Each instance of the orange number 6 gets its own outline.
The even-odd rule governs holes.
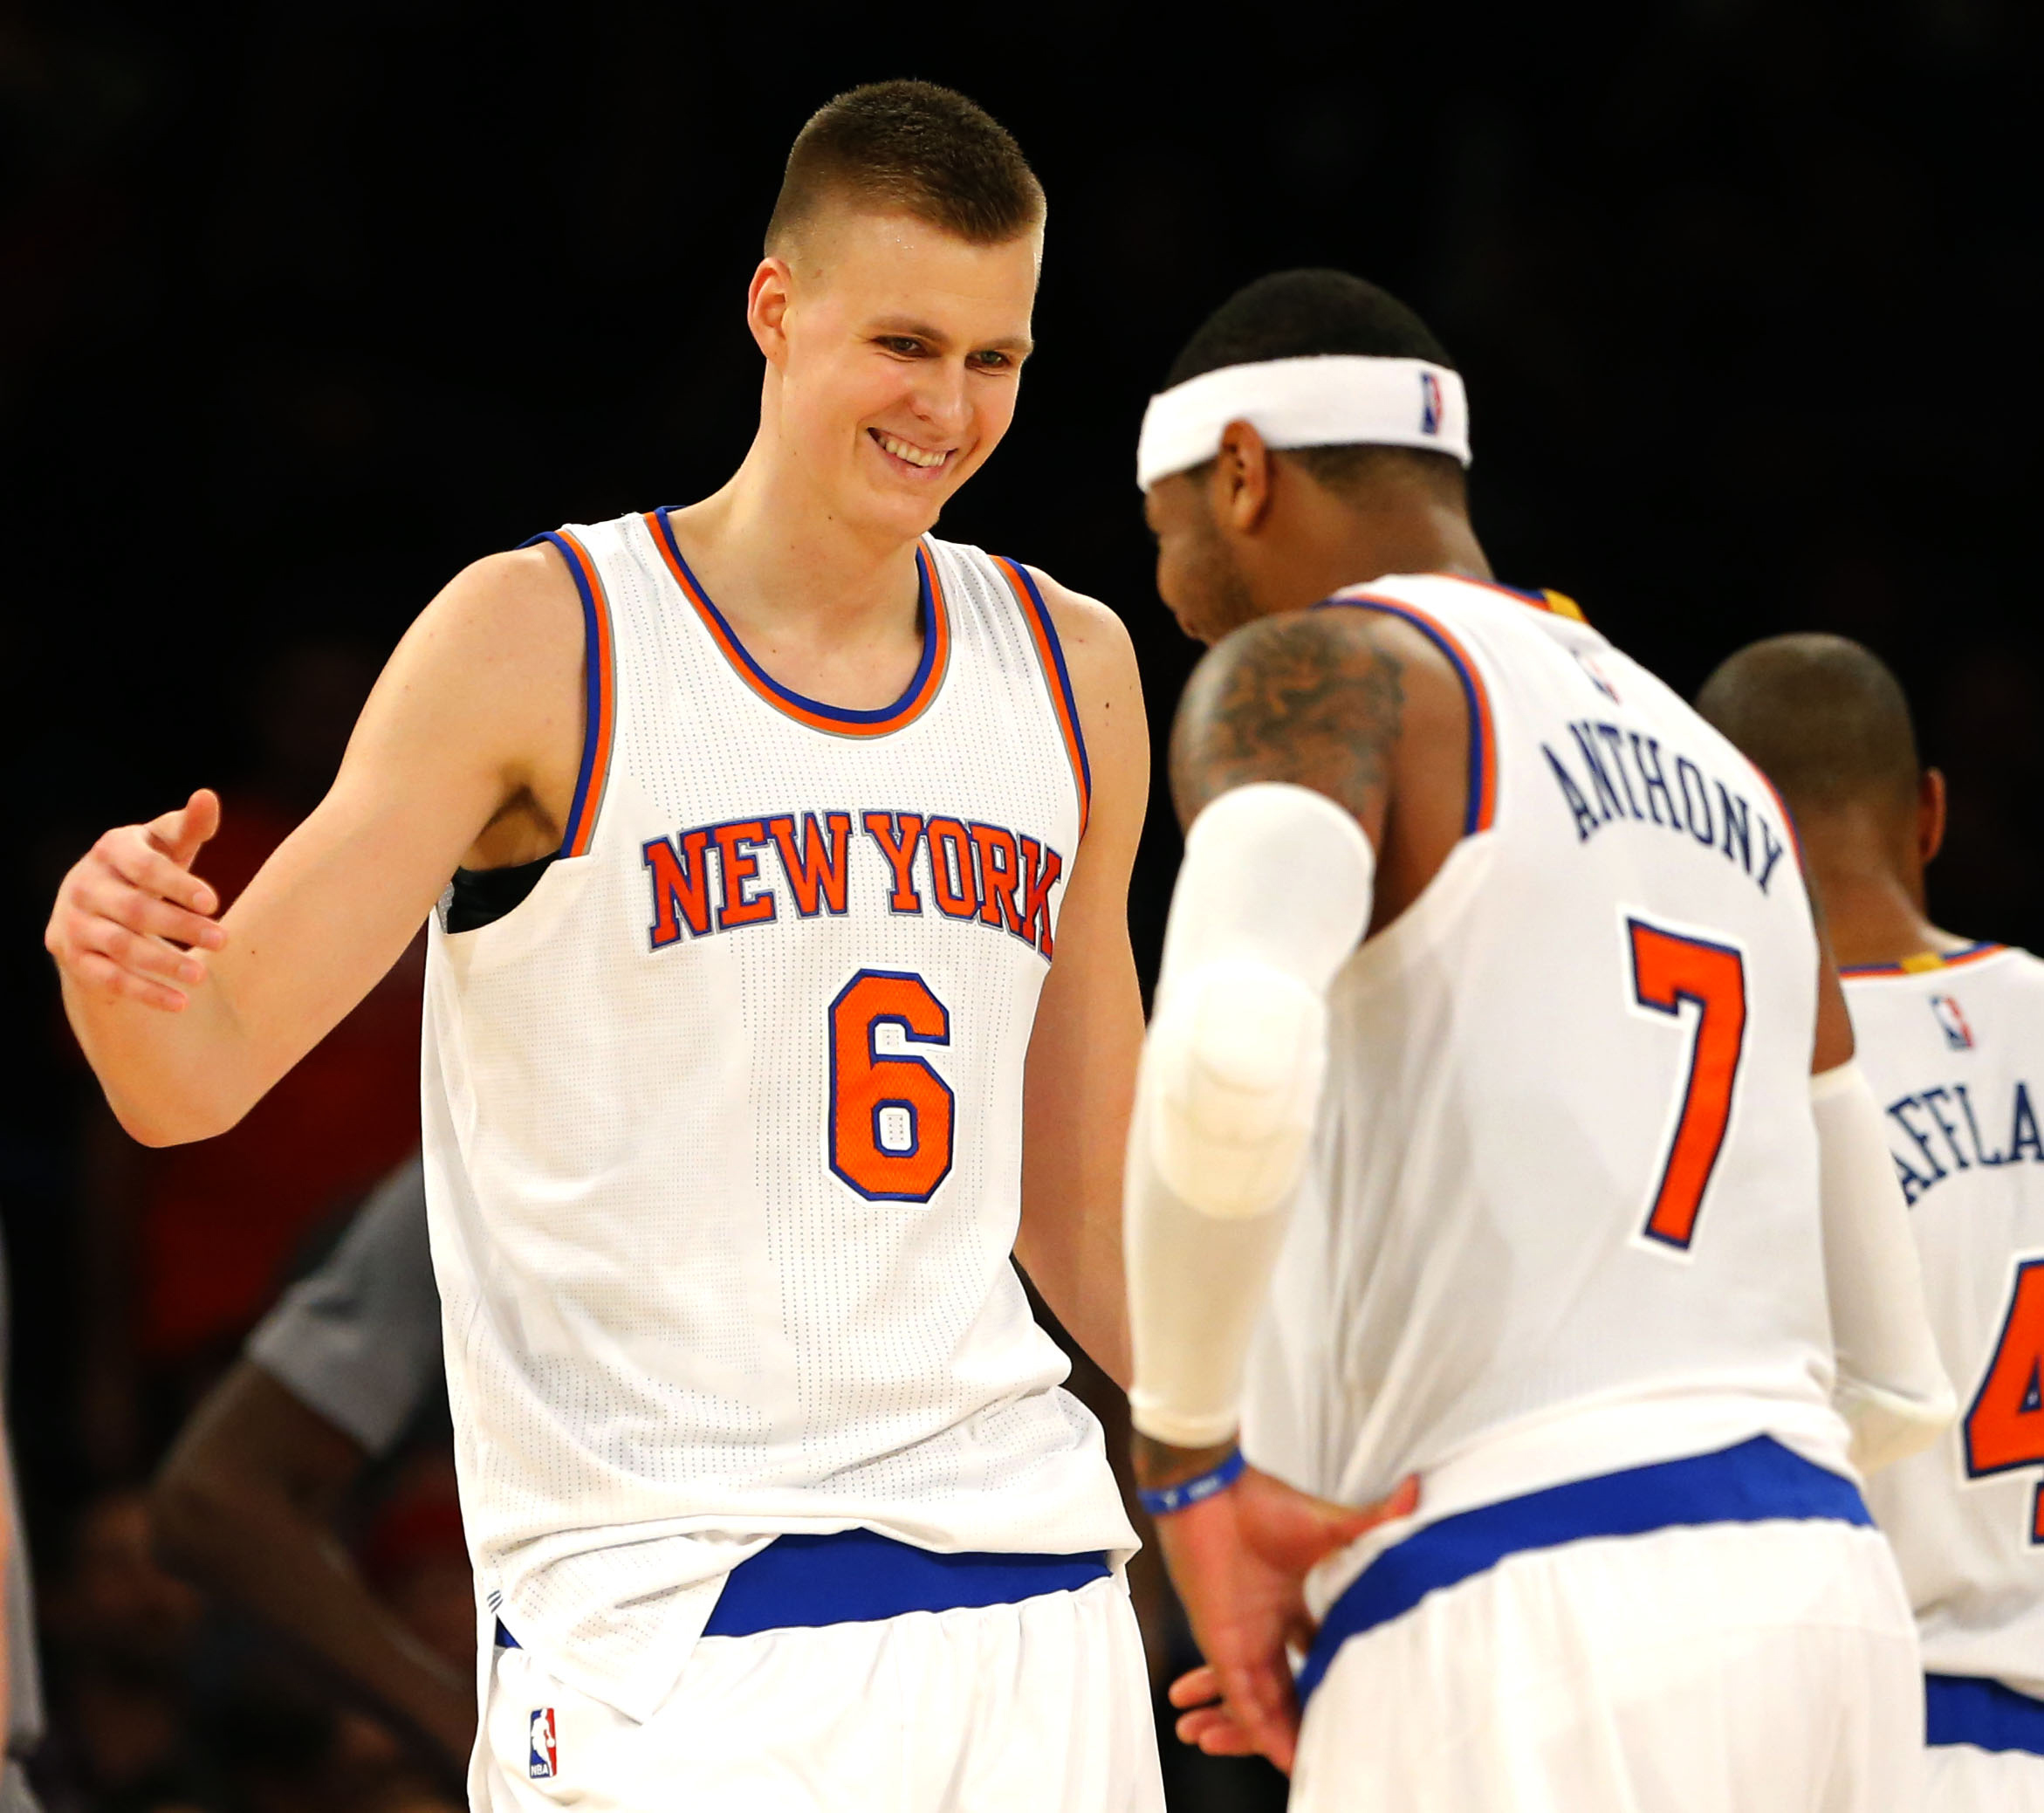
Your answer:
[[[1743,1046],[1746,1007],[1742,956],[1737,949],[1628,919],[1636,999],[1645,1007],[1677,1018],[1684,1002],[1698,1008],[1686,1083],[1672,1141],[1643,1232],[1648,1237],[1685,1250],[1691,1243],[1702,1200],[1725,1139]]]
[[[955,1106],[952,1090],[923,1057],[879,1051],[876,1034],[883,1025],[897,1027],[905,1044],[948,1045],[949,1013],[920,977],[911,972],[862,969],[830,1006],[830,1164],[834,1174],[868,1199],[926,1202],[932,1197],[951,1167]]]
[[[1967,1473],[1973,1479],[2044,1462],[2044,1259],[2019,1262],[2008,1308],[1996,1349],[1963,1425]],[[2031,1507],[2029,1541],[2044,1545],[2044,1485],[2041,1485]]]

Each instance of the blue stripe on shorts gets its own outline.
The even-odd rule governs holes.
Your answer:
[[[1987,1752],[2022,1751],[2044,1755],[2044,1703],[1991,1679],[1931,1674],[1926,1676],[1926,1741],[1931,1746],[1971,1745]]]
[[[706,1636],[749,1636],[772,1630],[884,1620],[909,1613],[1015,1604],[1049,1592],[1073,1590],[1111,1575],[1104,1551],[1072,1555],[986,1553],[939,1554],[861,1528],[827,1535],[785,1534],[730,1571],[703,1633]],[[500,1620],[496,1638],[501,1646],[520,1646]]]
[[[1329,1610],[1297,1681],[1302,1705],[1318,1686],[1341,1644],[1416,1608],[1427,1595],[1487,1570],[1512,1554],[1593,1538],[1637,1535],[1671,1527],[1791,1519],[1824,1519],[1870,1527],[1872,1521],[1856,1486],[1763,1435],[1725,1450],[1572,1482],[1445,1517],[1386,1550],[1369,1564]]]

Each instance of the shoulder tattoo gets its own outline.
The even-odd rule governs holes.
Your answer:
[[[1258,781],[1288,781],[1323,792],[1362,819],[1388,787],[1391,752],[1399,737],[1405,703],[1403,662],[1374,635],[1371,621],[1354,612],[1329,610],[1264,619],[1234,633],[1205,656],[1186,689],[1174,727],[1170,758],[1173,793],[1181,823],[1188,823],[1210,800],[1233,787]]]

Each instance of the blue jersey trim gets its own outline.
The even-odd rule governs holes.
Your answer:
[[[1055,1590],[1075,1590],[1110,1574],[1104,1554],[1058,1555],[931,1552],[861,1528],[828,1535],[785,1535],[731,1570],[703,1631],[706,1636],[748,1636],[769,1630],[881,1620],[915,1612],[1012,1604]]]
[[[1990,1679],[1931,1674],[1925,1677],[1926,1742],[1931,1745],[1970,1745],[1987,1752],[2023,1751],[2044,1756],[2044,1703]]]
[[[654,512],[668,549],[728,644],[759,683],[792,706],[825,718],[851,725],[879,725],[898,717],[918,699],[929,677],[940,641],[926,550],[918,544],[916,563],[919,588],[919,612],[924,645],[918,667],[901,697],[886,707],[872,710],[845,708],[811,699],[778,683],[754,660],[683,558],[669,521],[670,506],[661,506]]]
[[[1004,563],[1020,579],[1054,663],[1056,683],[1061,694],[1078,759],[1083,801],[1089,801],[1091,786],[1089,762],[1076,699],[1056,628],[1032,573],[1022,562],[1011,560]]]
[[[1332,596],[1312,607],[1315,609],[1344,608],[1370,610],[1398,618],[1426,635],[1454,668],[1464,690],[1469,723],[1468,746],[1469,785],[1463,836],[1468,837],[1489,828],[1495,811],[1494,741],[1486,692],[1469,656],[1444,628],[1415,606],[1361,592]]]
[[[560,532],[549,530],[518,545],[521,549],[550,543],[563,560],[574,581],[584,611],[586,643],[586,708],[584,746],[563,842],[556,854],[565,857],[573,854],[571,848],[582,821],[597,758],[600,721],[602,676],[600,660],[600,635],[597,603],[578,555]]]
[[[1575,1481],[1447,1517],[1388,1549],[1373,1562],[1331,1607],[1297,1680],[1301,1704],[1317,1687],[1342,1643],[1414,1610],[1426,1596],[1485,1571],[1514,1553],[1554,1548],[1584,1539],[1641,1535],[1665,1528],[1788,1519],[1825,1519],[1869,1527],[1873,1523],[1857,1487],[1763,1435],[1725,1450]]]

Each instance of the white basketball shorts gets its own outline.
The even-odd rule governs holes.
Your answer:
[[[700,1638],[670,1698],[643,1725],[558,1681],[531,1652],[499,1646],[494,1657],[471,1792],[477,1813],[532,1813],[566,1806],[599,1813],[1163,1813],[1159,1763],[1142,1644],[1123,1581],[1106,1575],[1078,1588],[1043,1591],[1012,1603],[971,1604]]]
[[[1442,1521],[1381,1555],[1330,1610],[1320,1676],[1307,1701],[1290,1805],[1302,1813],[1916,1813],[1922,1755],[1924,1695],[1913,1622],[1891,1551],[1869,1523],[1803,1510],[1772,1516],[1747,1479],[1732,1496],[1754,1514],[1570,1539],[1545,1512],[1532,1518],[1535,1547],[1511,1547],[1512,1510],[1555,1496],[1546,1493]],[[1766,1442],[1761,1482],[1809,1465]],[[1436,1544],[1367,1585],[1384,1560],[1441,1530]],[[1554,1490],[1572,1494],[1663,1471],[1643,1469]],[[1697,1462],[1670,1463],[1681,1498],[1692,1498]],[[1389,1612],[1341,1640],[1342,1616],[1355,1627],[1358,1589],[1366,1611]],[[1849,1482],[1826,1473],[1814,1496],[1858,1495]]]

